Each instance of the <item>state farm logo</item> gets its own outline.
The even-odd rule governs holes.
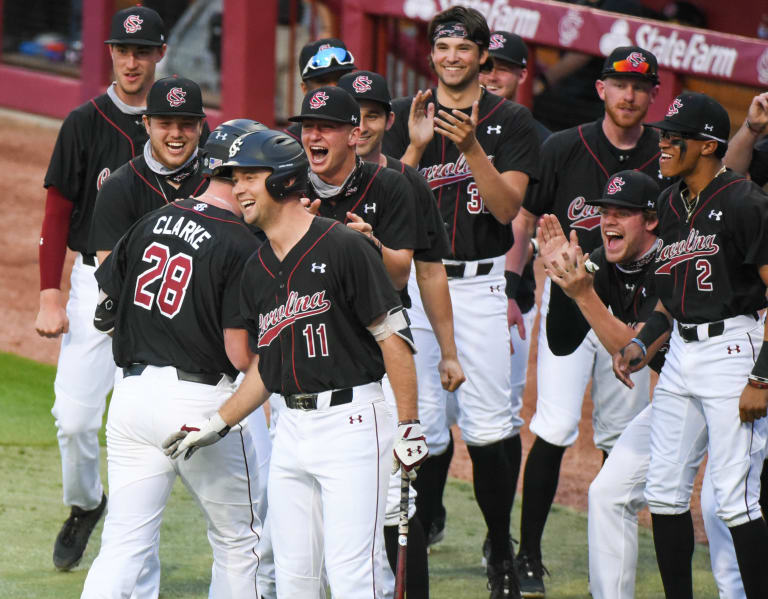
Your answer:
[[[587,205],[584,196],[579,196],[570,202],[567,212],[568,219],[572,222],[570,225],[572,229],[580,229],[589,231],[599,227],[600,221],[599,209],[595,206]]]
[[[559,20],[558,29],[559,41],[561,45],[569,46],[579,37],[581,28],[584,21],[580,13],[574,10],[570,10]]]
[[[259,314],[259,328],[258,347],[268,347],[274,339],[276,339],[284,328],[295,323],[296,321],[323,313],[329,310],[331,306],[331,301],[325,299],[325,290],[309,295],[299,296],[297,292],[292,291],[284,304],[264,314]]]
[[[499,34],[493,34],[490,38],[489,50],[494,50],[503,49],[506,39],[503,35]]]
[[[668,108],[666,115],[668,117],[678,114],[680,109],[684,106],[682,102],[679,98],[675,98]]]
[[[640,66],[642,63],[646,62],[646,57],[642,53],[638,52],[632,52],[627,58],[626,60],[629,61],[632,66],[636,68]]]
[[[141,24],[143,23],[143,19],[138,15],[133,14],[128,16],[123,23],[124,28],[127,33],[132,34],[142,29]]]
[[[616,177],[610,181],[607,188],[607,192],[610,196],[620,192],[625,183],[624,179],[620,177]]]
[[[718,253],[720,248],[715,242],[716,234],[704,235],[700,234],[698,230],[694,228],[690,232],[687,238],[664,246],[659,251],[656,258],[656,263],[665,262],[655,270],[655,274],[669,275],[674,267],[691,259],[701,256],[708,256]]]
[[[111,174],[110,169],[105,167],[105,168],[101,170],[97,177],[96,183],[97,191],[100,190],[104,182]]]
[[[608,56],[615,48],[623,46],[631,46],[632,42],[629,36],[630,30],[629,23],[623,19],[619,19],[612,24],[609,31],[602,36],[599,41],[599,47],[600,51],[604,56]]]
[[[318,91],[311,97],[309,103],[311,109],[318,109],[325,105],[329,99],[329,97],[327,93],[323,91]]]
[[[356,93],[364,93],[371,90],[373,81],[368,77],[364,75],[360,75],[354,79],[352,86]]]
[[[166,96],[167,101],[172,108],[175,108],[185,103],[185,99],[186,93],[181,87],[175,87],[170,90]]]

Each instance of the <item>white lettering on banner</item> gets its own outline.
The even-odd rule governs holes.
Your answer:
[[[687,39],[678,36],[678,32],[674,30],[668,36],[662,35],[659,28],[649,24],[643,24],[636,30],[635,41],[637,45],[654,53],[658,61],[659,65],[717,76],[729,77],[733,74],[733,70],[739,55],[735,48],[708,43],[705,35],[696,32]]]
[[[564,46],[570,46],[579,37],[581,28],[584,22],[583,18],[579,12],[575,10],[568,10],[564,16],[560,20],[558,24],[559,43]]]
[[[456,5],[460,5],[476,9],[485,17],[491,30],[502,30],[509,31],[525,38],[532,38],[536,35],[541,19],[541,12],[521,7],[513,7],[508,5],[508,0],[405,0],[403,4],[403,11],[406,16],[427,21],[433,17],[436,13]]]

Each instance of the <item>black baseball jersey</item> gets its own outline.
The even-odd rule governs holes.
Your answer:
[[[752,155],[752,159],[748,169],[751,179],[759,186],[763,187],[768,181],[768,137],[765,137],[756,144]]]
[[[238,373],[226,355],[223,332],[227,328],[246,328],[239,307],[241,274],[246,263],[260,244],[242,221],[229,211],[190,198],[171,203],[143,216],[118,243],[110,256],[96,272],[96,278],[103,291],[118,301],[112,353],[118,366],[140,363],[158,366],[173,366],[191,372],[225,373],[234,376]]]
[[[116,171],[103,185],[97,197],[90,234],[90,246],[96,251],[111,251],[117,242],[133,224],[146,214],[177,199],[182,199],[202,193],[207,186],[208,180],[202,177],[198,162],[196,170],[182,181],[178,189],[168,183],[167,178],[152,171],[147,164],[143,155],[139,155]]]
[[[386,247],[394,250],[423,248],[428,244],[423,229],[419,229],[413,189],[404,176],[392,170],[373,163],[364,162],[359,159],[354,171],[338,194],[329,198],[322,198],[318,215],[347,223],[346,213],[351,212],[359,216],[372,227],[374,236]],[[318,197],[310,182],[308,196],[313,199]]]
[[[89,244],[89,234],[97,193],[106,179],[128,161],[140,154],[148,137],[140,115],[127,114],[120,111],[106,93],[89,101],[72,111],[64,121],[59,133],[44,181],[45,188],[54,186],[68,199],[74,203],[68,237],[68,247],[74,251],[93,254],[96,248]]]
[[[702,190],[689,218],[681,192],[686,188],[684,182],[680,181],[662,192],[658,201],[659,235],[664,243],[653,262],[658,294],[664,306],[675,319],[683,323],[697,324],[716,321],[734,316],[755,313],[766,306],[765,287],[758,273],[758,266],[768,264],[768,197],[756,184],[728,169],[716,177]]]
[[[380,380],[385,373],[383,360],[378,344],[366,327],[379,317],[400,304],[377,250],[368,239],[337,221],[316,216],[308,231],[280,262],[268,242],[248,261],[243,274],[241,292],[241,311],[246,321],[251,347],[259,356],[259,370],[266,388],[273,393],[290,394],[347,388]]]
[[[503,255],[513,244],[511,227],[500,223],[485,207],[465,158],[453,142],[436,133],[422,156],[418,169],[428,182],[436,198],[450,242],[451,257],[460,260],[475,260]],[[539,158],[539,143],[531,115],[527,108],[490,93],[483,89],[479,105],[478,122],[475,133],[479,142],[498,172],[521,171],[533,179],[537,178]],[[412,97],[393,101],[393,110],[396,115],[394,126],[386,133],[383,146],[385,154],[400,157],[404,154],[409,143],[407,123]],[[451,109],[436,104],[436,110],[446,110],[449,114]],[[437,90],[432,89],[432,97],[436,102]],[[471,114],[471,107],[461,111]]]

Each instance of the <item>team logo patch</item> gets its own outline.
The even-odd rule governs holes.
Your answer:
[[[493,34],[490,38],[489,50],[495,50],[503,48],[506,41],[507,41],[505,37],[501,34]]]
[[[499,134],[500,136],[501,132],[501,125],[492,126],[488,125],[487,128],[487,134],[489,135],[492,133]]]
[[[228,154],[230,158],[233,158],[239,151],[243,144],[243,138],[238,138],[230,146]]]
[[[176,108],[180,106],[186,102],[185,98],[186,92],[180,87],[173,87],[166,96],[167,100],[171,108]]]
[[[208,157],[208,169],[213,170],[222,164],[223,164],[223,160],[212,157]]]
[[[208,205],[205,203],[200,202],[202,203],[197,203],[193,208],[194,210],[199,212],[203,212],[207,209]]]
[[[609,195],[613,195],[621,191],[622,188],[625,184],[625,180],[620,177],[614,177],[609,183],[607,188],[607,192]]]
[[[313,262],[311,266],[311,272],[316,273],[314,272],[319,272],[324,274],[326,269],[326,264],[324,263],[320,263],[320,264]]]
[[[264,314],[259,314],[259,327],[258,348],[267,347],[278,337],[282,330],[301,319],[308,318],[328,311],[331,306],[331,302],[325,298],[325,290],[301,296],[297,292],[291,291],[285,303]]]
[[[646,57],[642,53],[638,52],[632,52],[626,59],[634,68],[638,68],[642,63],[646,62]]]
[[[668,108],[666,115],[668,117],[678,114],[680,109],[683,107],[683,103],[679,98],[675,98]]]
[[[111,174],[110,169],[105,167],[105,168],[101,170],[97,177],[96,183],[97,191],[100,190],[104,182]]]
[[[371,90],[373,81],[368,77],[364,75],[359,75],[361,76],[356,77],[352,85],[356,93],[364,93]]]
[[[311,109],[315,110],[320,108],[326,105],[329,98],[328,94],[323,91],[318,91],[311,97],[309,103]]]
[[[739,353],[741,352],[740,347],[738,344],[733,345],[735,346],[728,345],[726,349],[729,355],[733,353]]]
[[[139,15],[134,14],[128,16],[123,23],[124,28],[127,33],[132,34],[137,32],[142,29],[141,25],[143,22]]]
[[[595,206],[587,205],[584,196],[577,196],[570,204],[567,211],[568,218],[571,222],[571,228],[575,229],[592,230],[600,226],[600,217],[598,208]]]
[[[711,210],[708,216],[710,218],[708,219],[713,219],[717,221],[720,221],[723,213],[720,211]]]

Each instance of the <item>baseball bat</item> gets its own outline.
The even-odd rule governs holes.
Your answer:
[[[408,525],[409,491],[410,479],[404,467],[401,464],[401,485],[400,508],[398,528],[398,547],[396,577],[394,599],[403,599],[405,595],[406,567],[407,547]]]

